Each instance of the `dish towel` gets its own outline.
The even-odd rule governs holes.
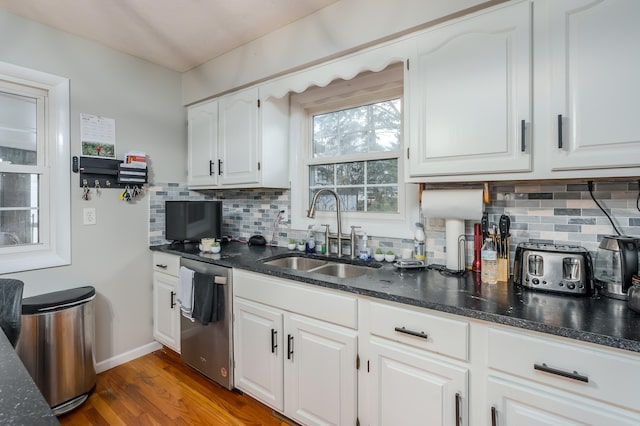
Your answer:
[[[183,316],[192,319],[193,300],[194,274],[196,272],[183,266],[179,270],[179,279],[177,291],[177,301],[179,305]]]
[[[205,325],[211,322],[215,322],[221,320],[224,316],[224,285],[215,283],[215,275],[194,272],[193,311],[193,318]]]

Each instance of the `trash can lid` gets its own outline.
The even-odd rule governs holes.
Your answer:
[[[90,285],[81,287],[53,292],[22,299],[22,314],[36,314],[42,312],[49,312],[64,309],[82,303],[89,301],[95,297],[95,289]]]

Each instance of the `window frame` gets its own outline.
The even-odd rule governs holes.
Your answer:
[[[34,244],[0,247],[0,274],[19,272],[71,264],[70,183],[70,99],[69,80],[59,76],[6,63],[0,61],[0,80],[12,84],[40,89],[45,91],[42,153],[38,152],[38,164],[34,166],[8,165],[0,166],[0,172],[25,173],[39,173],[39,242]]]
[[[398,158],[398,213],[358,212],[342,212],[342,232],[348,233],[350,225],[363,228],[358,232],[381,237],[402,238],[411,238],[413,226],[419,216],[419,192],[418,185],[405,183],[403,153],[408,140],[406,121],[407,113],[406,91],[403,84],[403,64],[394,64],[379,72],[366,72],[350,80],[336,81],[323,88],[314,87],[302,93],[291,95],[291,118],[290,125],[291,155],[290,159],[291,181],[291,229],[296,230],[306,230],[310,225],[331,224],[331,231],[336,232],[335,211],[316,211],[315,219],[306,218],[306,213],[309,208],[309,165],[372,160],[386,158]],[[349,108],[396,98],[400,98],[402,103],[402,136],[400,146],[397,151],[347,155],[341,156],[339,161],[328,161],[333,157],[313,158],[312,137],[312,119],[313,115]]]

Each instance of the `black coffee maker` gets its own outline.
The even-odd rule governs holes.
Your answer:
[[[622,300],[628,300],[628,290],[632,284],[632,278],[634,274],[638,274],[639,264],[639,259],[640,239],[634,237],[624,236],[615,236],[611,235],[603,238],[596,254],[596,258],[594,276],[595,285],[604,296]]]

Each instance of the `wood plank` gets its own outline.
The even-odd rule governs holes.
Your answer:
[[[165,348],[111,369],[98,375],[96,389],[84,404],[69,413],[58,417],[62,426],[88,425],[191,425],[198,424],[251,426],[255,425],[274,426],[287,426],[294,425],[274,415],[271,409],[248,396],[235,391],[230,391],[209,380],[183,363],[178,354]]]

